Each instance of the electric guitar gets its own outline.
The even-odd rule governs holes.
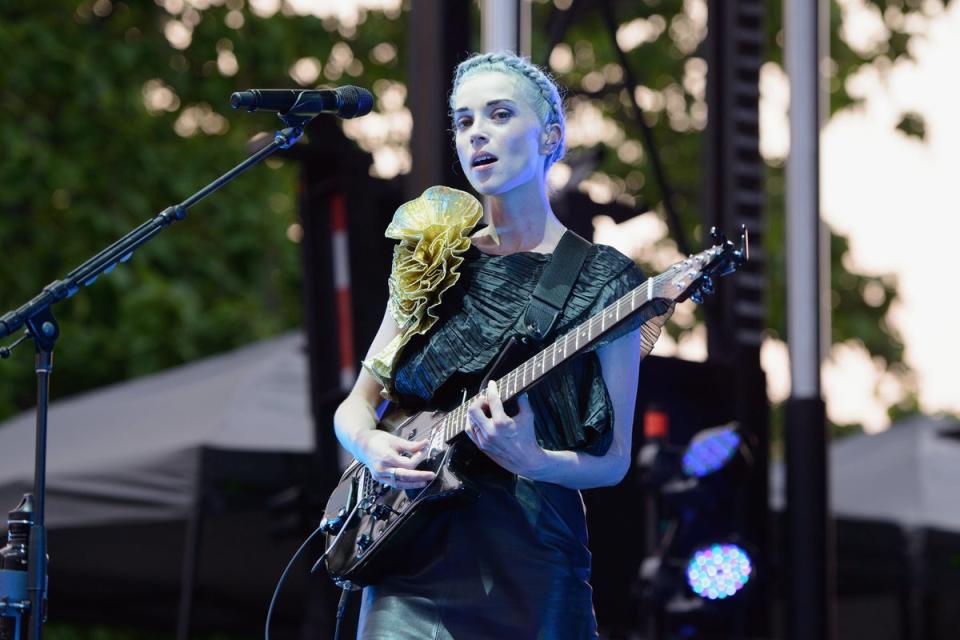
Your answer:
[[[355,589],[371,584],[389,573],[392,560],[425,521],[436,511],[476,497],[478,491],[469,480],[468,469],[474,456],[464,454],[465,445],[473,445],[462,433],[467,425],[467,409],[477,396],[464,400],[456,409],[445,413],[426,411],[410,414],[397,411],[383,416],[377,427],[409,440],[428,438],[429,444],[417,469],[431,470],[437,475],[428,486],[418,489],[397,489],[375,481],[366,467],[355,459],[348,467],[328,500],[320,527],[326,535],[326,550],[313,566],[315,571],[322,563],[336,584],[342,588]],[[496,382],[503,402],[514,398],[534,385],[553,368],[578,354],[598,339],[655,300],[681,302],[689,298],[700,304],[704,293],[712,293],[714,279],[735,271],[749,256],[747,229],[742,228],[738,247],[713,228],[710,232],[716,243],[713,247],[677,263],[659,275],[652,277],[561,337]]]

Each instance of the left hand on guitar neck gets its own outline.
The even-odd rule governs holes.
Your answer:
[[[519,412],[513,418],[507,414],[502,404],[496,384],[491,379],[486,392],[486,398],[475,401],[468,408],[468,426],[465,431],[470,439],[495,462],[507,470],[518,475],[533,478],[546,462],[544,450],[540,446],[536,439],[534,427],[534,416],[526,393],[518,397]]]

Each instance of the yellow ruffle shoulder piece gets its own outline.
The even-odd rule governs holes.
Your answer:
[[[378,354],[362,363],[384,388],[388,395],[392,394],[394,366],[402,349],[414,335],[425,333],[439,319],[434,310],[440,304],[442,294],[459,280],[458,268],[471,244],[469,233],[482,217],[482,204],[469,193],[442,186],[434,186],[425,190],[421,196],[400,206],[384,235],[399,241],[394,250],[392,270],[388,281],[389,289],[388,309],[400,328],[399,334]]]

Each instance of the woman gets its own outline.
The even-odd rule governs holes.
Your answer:
[[[415,468],[426,441],[410,442],[373,428],[382,391],[412,407],[450,408],[460,403],[462,389],[476,388],[508,339],[516,335],[533,288],[565,230],[550,208],[545,179],[548,169],[564,152],[564,117],[557,87],[541,69],[510,53],[478,54],[458,65],[450,100],[458,159],[474,190],[490,199],[488,226],[476,230],[482,209],[473,197],[438,186],[399,209],[386,234],[399,240],[390,281],[390,304],[353,390],[338,409],[334,420],[339,441],[381,482],[403,489],[425,487],[434,474]],[[359,637],[366,639],[433,638],[596,638],[584,510],[578,489],[618,484],[628,470],[640,351],[650,349],[636,319],[599,342],[597,347],[558,368],[520,398],[515,416],[506,412],[494,382],[469,410],[468,438],[493,462],[476,474],[482,491],[478,501],[437,515],[411,551],[408,566],[364,592]],[[608,246],[592,245],[559,321],[545,344],[641,283],[644,277],[631,261]]]

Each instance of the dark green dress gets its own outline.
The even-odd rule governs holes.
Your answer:
[[[394,576],[364,590],[359,636],[362,640],[580,639],[597,637],[590,583],[590,563],[584,505],[579,491],[508,474],[496,466],[497,472],[480,473],[481,495],[476,502],[453,508],[436,517],[409,553],[408,565]],[[444,294],[439,320],[426,335],[416,336],[403,350],[395,371],[395,392],[403,405],[449,409],[460,404],[464,387],[472,394],[510,336],[516,334],[537,279],[552,256],[529,251],[494,257],[471,247],[465,255],[458,283]],[[558,367],[529,392],[538,441],[545,449],[575,449],[599,456],[605,453],[612,439],[613,409],[593,349]],[[609,246],[593,245],[561,317],[546,344],[640,284],[645,279],[633,262]],[[606,344],[637,328],[643,319],[638,317],[618,328],[597,344]]]

